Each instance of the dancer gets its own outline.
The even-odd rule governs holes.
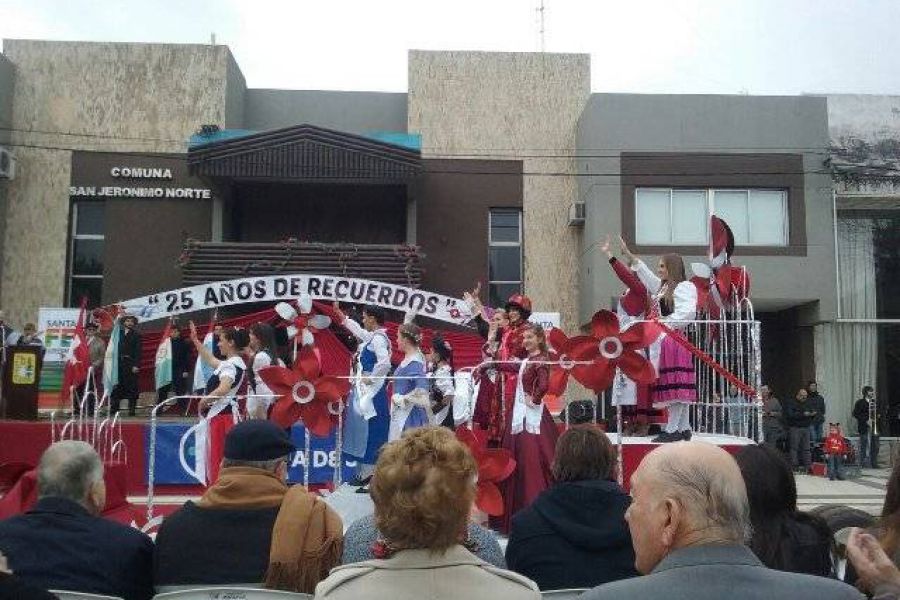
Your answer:
[[[224,328],[219,335],[218,348],[224,359],[217,359],[212,351],[202,343],[198,336],[195,322],[190,321],[190,337],[197,351],[199,359],[215,370],[206,385],[205,396],[199,402],[200,421],[196,427],[196,436],[195,471],[203,483],[214,482],[217,478],[224,449],[224,440],[227,433],[239,420],[237,394],[244,379],[247,366],[241,355],[248,343],[248,335],[246,330],[232,327]]]
[[[398,328],[397,337],[398,348],[404,353],[404,358],[395,371],[391,398],[392,406],[390,428],[388,440],[393,441],[399,439],[405,430],[431,424],[433,420],[430,402],[430,385],[426,374],[425,359],[420,351],[421,331],[414,323],[404,323]]]
[[[366,306],[362,312],[362,325],[345,315],[336,301],[333,306],[335,322],[345,327],[359,341],[354,364],[355,382],[349,399],[343,428],[344,452],[357,460],[357,472],[350,485],[364,486],[370,480],[379,450],[388,439],[390,416],[385,376],[390,372],[391,342],[384,327],[385,311],[378,306]]]
[[[503,533],[508,533],[513,515],[524,507],[529,506],[538,495],[550,486],[552,479],[551,471],[558,434],[557,427],[543,400],[549,386],[550,368],[546,362],[550,360],[544,331],[539,325],[526,322],[520,329],[524,359],[517,364],[510,362],[499,363],[494,366],[505,376],[512,376],[514,383],[511,387],[514,400],[506,414],[501,446],[512,453],[517,465],[514,473],[500,484],[505,505],[503,515],[492,519],[491,526]]]
[[[252,368],[249,374],[249,385],[250,393],[246,401],[246,411],[249,419],[266,419],[268,411],[275,400],[276,396],[259,376],[259,371],[264,368],[275,365],[284,366],[283,362],[278,357],[274,331],[271,325],[264,323],[256,323],[249,328],[249,344]]]
[[[473,291],[464,293],[464,298],[475,316],[473,320],[478,332],[485,341],[482,347],[482,362],[499,359],[499,351],[504,334],[509,325],[508,317],[504,308],[494,309],[490,314],[478,298],[480,283]],[[472,420],[475,425],[485,430],[490,429],[491,419],[491,408],[496,395],[502,395],[502,379],[494,369],[489,370],[480,370],[475,372],[477,390],[475,406]]]
[[[653,387],[653,408],[665,408],[669,414],[663,433],[653,439],[654,444],[691,439],[691,427],[689,417],[690,404],[697,401],[696,375],[691,353],[669,336],[664,334],[653,344],[659,346],[658,357],[654,365],[658,374],[658,380]],[[677,254],[666,254],[660,257],[655,275],[642,260],[634,256],[620,236],[621,252],[629,261],[631,267],[651,294],[654,305],[653,309],[658,311],[660,321],[673,329],[683,331],[696,316],[697,304],[697,289],[693,283],[685,279],[685,270],[682,257]],[[655,351],[651,351],[651,358],[655,358]]]
[[[453,359],[452,347],[438,333],[432,337],[431,351],[427,357],[430,367],[429,372],[431,403],[431,407],[434,414],[434,424],[443,425],[451,429],[455,429],[455,417],[453,407],[453,402],[455,394]]]
[[[626,286],[616,303],[616,310],[621,330],[625,331],[635,323],[648,319],[652,314],[652,304],[649,292],[638,276],[614,256],[610,248],[610,240],[608,235],[601,250],[607,254],[609,263],[619,280]],[[649,427],[649,413],[651,409],[651,387],[646,384],[638,384],[626,376],[620,368],[616,368],[612,391],[612,406],[623,406],[623,413],[634,417],[634,422],[627,427],[631,434],[646,435]],[[647,351],[647,355],[654,349],[658,351],[659,345],[654,345]],[[649,356],[651,362],[655,363],[657,357]]]

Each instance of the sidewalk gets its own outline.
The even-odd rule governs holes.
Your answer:
[[[798,496],[798,509],[807,510],[823,505],[846,505],[863,510],[873,515],[880,515],[886,492],[886,486],[891,471],[890,467],[877,469],[863,469],[860,477],[839,481],[831,481],[824,477],[805,475],[796,475],[796,480]]]

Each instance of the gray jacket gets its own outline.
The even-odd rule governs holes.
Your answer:
[[[863,600],[864,596],[854,588],[836,580],[809,575],[784,572],[766,568],[746,546],[729,545],[725,546],[703,546],[684,548],[674,551],[664,558],[649,575],[605,584],[585,593],[580,597],[586,600],[618,599],[652,600],[656,599],[673,600],[773,600],[783,598],[794,600]]]

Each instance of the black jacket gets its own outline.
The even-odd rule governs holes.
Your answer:
[[[172,339],[172,363],[173,379],[180,379],[183,373],[193,371],[190,367],[190,348],[187,341],[180,336]]]
[[[790,427],[800,427],[798,428],[808,427],[814,423],[817,417],[816,407],[811,404],[809,399],[802,403],[795,398],[787,398],[784,403],[784,412],[786,424]]]
[[[272,532],[279,508],[237,510],[202,508],[190,501],[164,520],[157,534],[154,558],[154,581],[156,585],[214,584],[248,584],[261,583],[268,566]]]
[[[132,367],[140,367],[141,351],[141,340],[140,335],[137,331],[133,329],[129,331],[123,328],[121,332],[121,336],[118,343],[118,355],[120,374],[124,371],[130,374]]]
[[[863,398],[856,401],[853,410],[853,416],[857,421],[857,425],[858,433],[862,435],[868,434],[869,430],[869,423],[870,409],[868,399]]]
[[[62,498],[48,497],[39,500],[31,511],[0,521],[0,551],[7,557],[10,569],[24,582],[43,589],[69,590],[122,597],[128,600],[147,600],[154,595],[151,578],[153,545],[149,537],[134,529],[109,520],[91,515],[79,504]]]
[[[817,392],[813,393],[809,393],[808,396],[807,403],[811,405],[817,414],[814,418],[813,423],[818,424],[823,424],[825,420],[825,413],[826,411],[825,400],[823,396]]]
[[[0,600],[58,600],[57,596],[39,588],[30,585],[24,582],[18,577],[14,575],[10,575],[0,572]]]
[[[623,517],[631,500],[617,483],[603,480],[589,480],[558,484],[542,493],[531,506],[514,515],[506,555],[507,567],[534,580],[542,590],[574,588],[589,588],[605,583],[638,575],[633,565],[635,559],[629,529]]]

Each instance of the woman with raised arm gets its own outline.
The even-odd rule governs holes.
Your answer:
[[[241,355],[248,343],[248,335],[246,330],[229,327],[222,330],[218,338],[218,348],[224,359],[219,359],[199,340],[195,323],[190,321],[190,338],[196,349],[200,360],[213,369],[213,373],[206,383],[205,396],[199,401],[199,409],[201,420],[196,429],[195,469],[199,478],[205,483],[214,482],[217,478],[224,451],[224,440],[227,433],[239,419],[237,395],[246,373],[246,364]]]
[[[670,336],[664,334],[653,344],[659,347],[658,359],[654,364],[657,370],[658,378],[652,389],[652,400],[654,408],[665,408],[668,413],[668,419],[663,433],[653,439],[656,444],[691,439],[691,427],[689,417],[689,405],[697,401],[696,376],[692,354]],[[658,320],[673,329],[684,331],[696,316],[697,304],[697,290],[694,284],[686,279],[683,258],[677,254],[665,254],[658,259],[656,274],[642,261],[633,255],[620,236],[621,250],[632,268],[651,295],[653,304],[652,309],[659,315]],[[651,351],[652,359],[655,351]]]
[[[480,283],[473,291],[464,293],[464,298],[469,305],[473,316],[473,321],[479,333],[486,340],[482,347],[482,361],[499,360],[500,348],[504,334],[509,325],[508,317],[505,309],[499,307],[490,312],[484,307],[478,296],[480,289]],[[502,398],[503,379],[494,369],[477,371],[474,375],[478,387],[475,405],[472,419],[473,423],[482,429],[489,430],[492,419],[492,406],[497,398]],[[498,443],[500,438],[495,438],[493,442]]]

